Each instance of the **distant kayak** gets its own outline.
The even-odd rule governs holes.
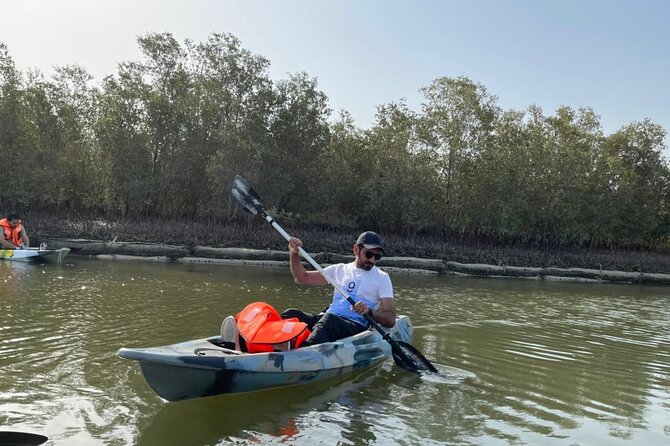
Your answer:
[[[137,349],[121,348],[116,354],[122,358],[138,361],[146,381],[157,394],[166,400],[173,401],[224,394],[256,391],[290,385],[311,383],[358,370],[368,369],[380,364],[392,356],[391,346],[378,332],[367,330],[354,336],[333,342],[298,348],[293,350],[258,353],[248,353],[236,350],[217,336],[158,347]],[[413,331],[410,319],[406,316],[400,316],[389,333],[396,341],[411,342]]]
[[[0,249],[0,260],[5,260],[30,262],[61,263],[63,260],[70,252],[69,248],[52,249],[34,248],[25,248],[23,249]]]

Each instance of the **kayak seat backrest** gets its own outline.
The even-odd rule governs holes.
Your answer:
[[[241,351],[239,331],[236,320],[233,316],[227,316],[223,321],[221,327],[221,336],[224,346],[227,348],[239,351]]]
[[[255,302],[250,304],[235,316],[240,337],[246,346],[246,351],[251,353],[262,352],[271,352],[277,350],[287,350],[299,347],[311,333],[306,324],[294,318],[288,319],[282,319],[278,312],[269,304],[262,302]]]

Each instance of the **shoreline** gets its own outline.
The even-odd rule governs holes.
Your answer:
[[[245,248],[219,248],[199,246],[190,247],[186,246],[128,242],[107,242],[79,239],[56,239],[47,241],[48,246],[55,249],[71,248],[71,255],[95,257],[104,260],[146,261],[159,263],[214,264],[233,266],[289,267],[287,251],[251,249]],[[463,263],[439,259],[408,257],[384,257],[381,269],[393,273],[502,278],[506,278],[593,283],[611,283],[657,285],[670,286],[670,274],[618,271],[601,269],[511,266],[476,263]],[[354,255],[347,255],[320,252],[310,254],[320,265],[352,261]]]

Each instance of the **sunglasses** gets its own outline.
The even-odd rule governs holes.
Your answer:
[[[364,253],[364,255],[366,259],[371,259],[373,256],[377,262],[378,261],[382,258],[383,254],[381,253],[375,253],[366,250]]]

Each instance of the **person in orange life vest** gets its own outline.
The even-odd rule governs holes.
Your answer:
[[[18,214],[10,213],[7,217],[0,220],[0,226],[3,232],[3,236],[0,239],[0,248],[11,249],[21,249],[29,246],[29,239],[20,219]]]
[[[363,315],[367,313],[377,322],[386,327],[394,327],[396,319],[396,306],[390,276],[376,266],[384,254],[383,240],[379,235],[371,231],[366,231],[359,236],[353,247],[354,261],[346,264],[342,263],[328,266],[323,270],[357,302],[353,306],[335,289],[333,300],[323,315],[313,315],[294,308],[288,309],[281,314],[282,318],[296,317],[301,321],[307,323],[312,333],[302,345],[312,345],[332,341],[357,334],[368,328],[368,323]],[[296,283],[310,285],[328,285],[328,281],[317,271],[306,271],[300,259],[298,247],[302,246],[302,241],[292,237],[289,242],[290,270]]]

